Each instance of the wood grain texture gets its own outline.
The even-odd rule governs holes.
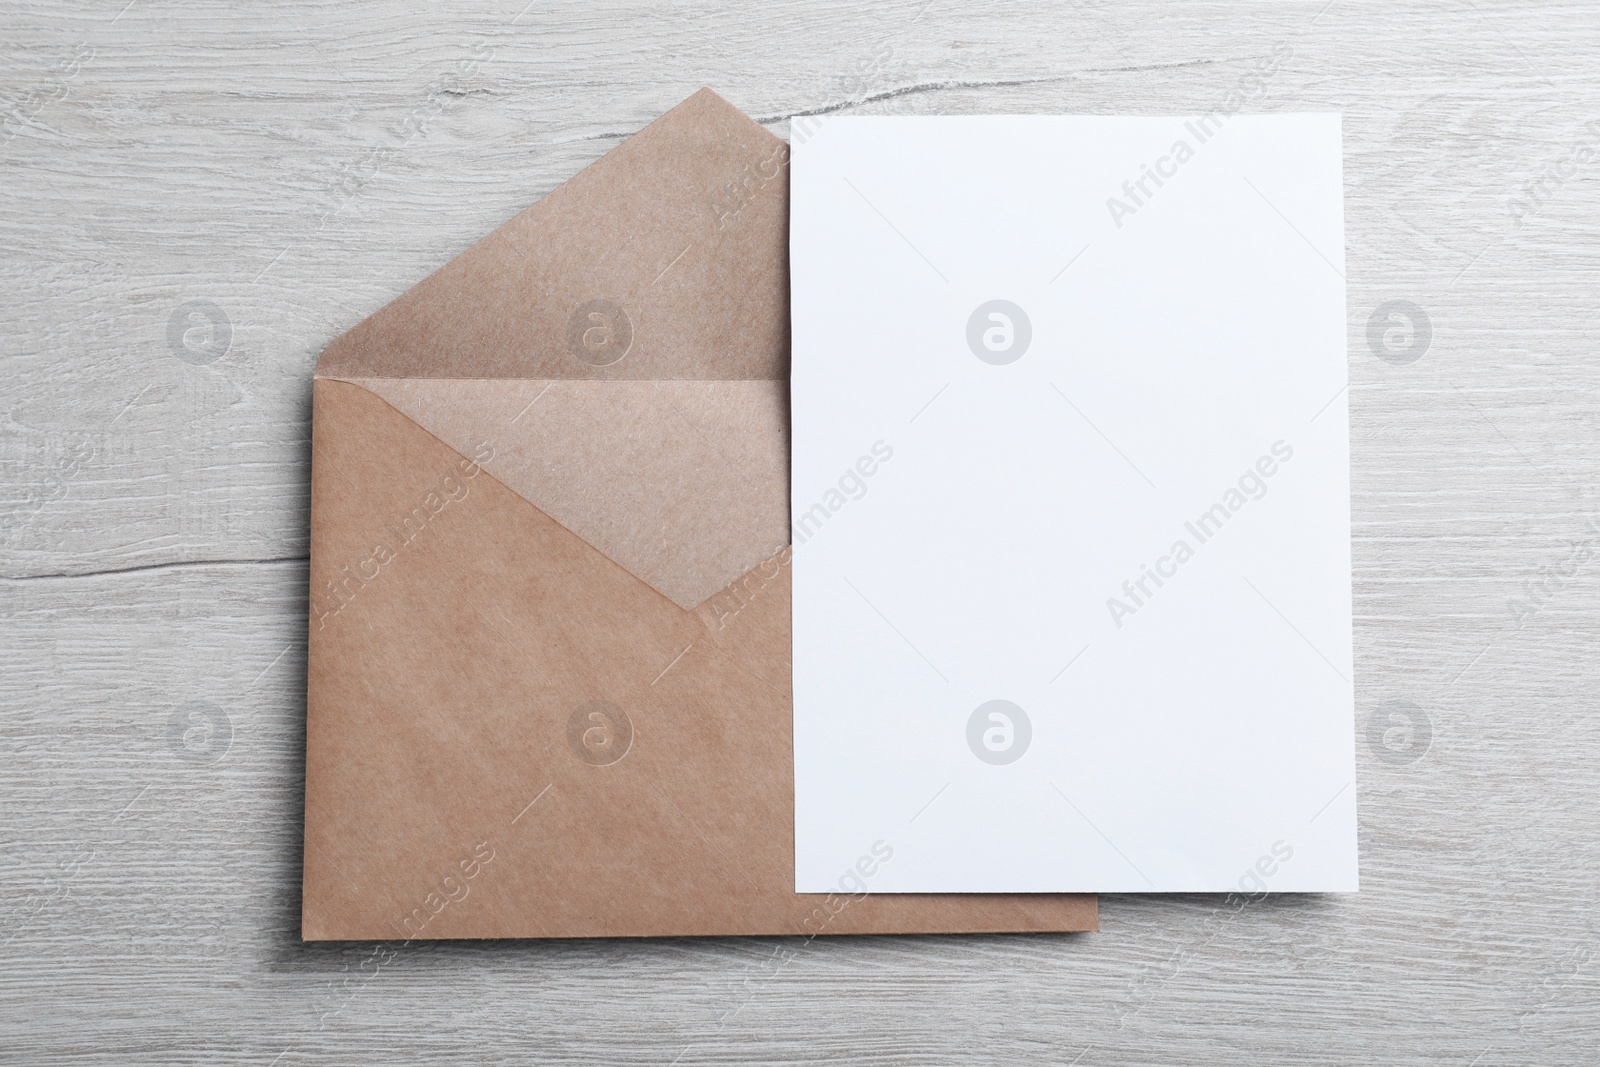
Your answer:
[[[1575,2],[1014,2],[532,3],[416,5],[295,0],[268,8],[155,0],[93,4],[5,0],[0,38],[0,279],[7,295],[0,352],[0,798],[0,1058],[16,1063],[1077,1063],[1081,1064],[1318,1063],[1594,1064],[1600,1043],[1600,715],[1600,517],[1596,504],[1600,418],[1600,160],[1573,154],[1599,137],[1600,9]],[[1237,911],[1219,897],[1106,897],[1097,936],[541,943],[305,946],[297,941],[310,366],[325,343],[704,83],[784,135],[793,113],[1203,112],[1241,86],[1255,109],[1345,112],[1362,892],[1350,898],[1269,898]],[[1375,358],[1367,318],[1390,299],[1417,303],[1432,321],[1428,351],[1408,366]],[[213,363],[186,363],[168,344],[169,318],[188,300],[223,308],[232,342]],[[1397,700],[1413,704],[1432,730],[1425,752],[1402,731],[1367,731]],[[169,738],[174,709],[219,708],[211,734]],[[1282,43],[1292,54],[1263,84],[1248,75]]]

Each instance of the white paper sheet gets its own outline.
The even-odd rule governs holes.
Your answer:
[[[1341,131],[1336,114],[1211,117],[838,117],[795,121],[792,178],[794,653],[797,892],[1348,891],[1357,888]]]

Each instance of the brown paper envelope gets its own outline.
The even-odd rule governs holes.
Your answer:
[[[787,484],[786,146],[705,89],[332,344],[319,364],[315,386],[303,935],[306,940],[1087,930],[1097,927],[1094,897],[1065,895],[872,895],[871,874],[893,859],[893,840],[862,841],[860,861],[833,895],[794,894]]]

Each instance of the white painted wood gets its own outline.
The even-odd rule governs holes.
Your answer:
[[[266,8],[151,0],[93,5],[6,0],[0,37],[0,281],[6,291],[0,390],[0,1058],[17,1063],[744,1062],[1594,1064],[1600,1044],[1600,813],[1600,609],[1597,483],[1600,158],[1574,165],[1574,147],[1600,138],[1599,9],[1578,3],[1158,2],[585,3],[517,0],[482,7],[292,1]],[[1193,112],[1218,106],[1281,43],[1293,50],[1248,106],[1345,111],[1363,889],[1355,898],[1268,899],[1235,913],[1221,898],[1107,897],[1098,936],[819,940],[782,963],[769,941],[423,945],[372,960],[373,948],[297,942],[309,368],[323,344],[703,83],[785,134],[790,114],[823,109],[863,112]],[[1367,316],[1388,300],[1414,301],[1432,320],[1430,348],[1410,366],[1381,362],[1367,344]],[[231,347],[207,366],[182,362],[167,345],[168,317],[191,299],[216,303],[231,322]],[[215,764],[181,760],[167,741],[172,710],[195,700],[222,709],[232,744]],[[1432,726],[1427,752],[1408,764],[1366,738],[1367,718],[1395,701],[1411,701]],[[1515,204],[1549,170],[1539,202]]]

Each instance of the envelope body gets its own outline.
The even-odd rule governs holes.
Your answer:
[[[895,859],[890,836],[864,840],[831,894],[794,893],[787,389],[787,145],[704,89],[330,345],[315,372],[305,833],[302,933],[306,940],[1094,930],[1097,906],[1089,895],[873,894],[873,878]]]

